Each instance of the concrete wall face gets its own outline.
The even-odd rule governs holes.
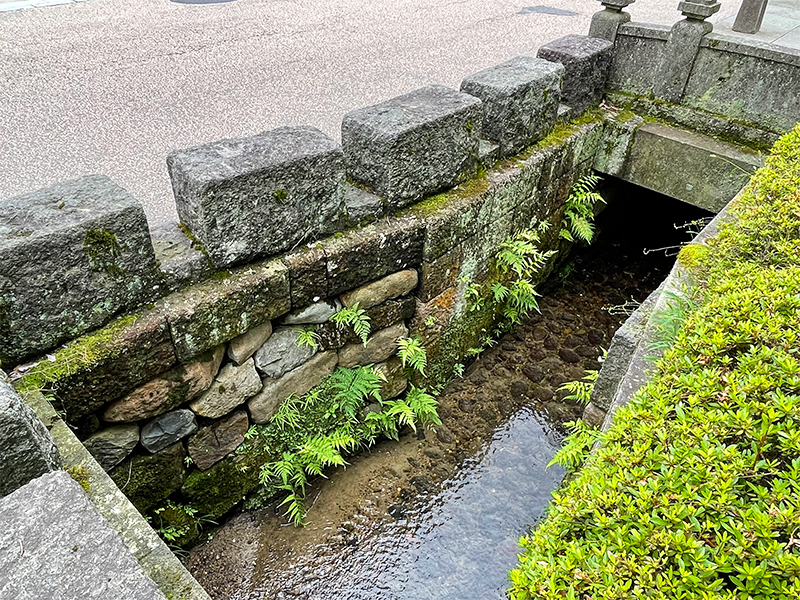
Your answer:
[[[673,105],[669,112],[673,119],[687,126],[702,129],[701,119],[687,115],[683,107],[697,111],[712,121],[721,118],[743,126],[777,134],[789,130],[800,118],[800,52],[711,33],[703,36],[686,69],[677,79],[686,82],[675,96],[674,84],[670,88],[670,98],[661,98],[666,84],[662,79],[669,75],[672,58],[667,53],[671,30],[665,27],[638,23],[625,23],[619,27],[615,41],[613,64],[607,90],[655,100],[654,111],[662,118],[666,105]],[[740,132],[733,129],[727,133],[732,138],[745,138]],[[630,100],[639,108],[643,105]],[[719,131],[708,131],[716,135]]]
[[[778,132],[791,129],[800,118],[800,52],[793,56],[779,53],[762,48],[749,48],[743,44],[725,42],[720,35],[716,37],[712,34],[706,38],[705,47],[700,48],[685,91],[684,103],[695,108],[717,114],[725,115],[732,119],[758,124],[767,129]]]

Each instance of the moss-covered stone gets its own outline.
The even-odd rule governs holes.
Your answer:
[[[237,452],[229,456],[205,471],[193,469],[184,482],[181,491],[186,503],[201,515],[215,520],[227,513],[258,486],[261,466],[271,460],[269,453],[263,448],[263,443],[257,438],[253,440],[246,440]]]
[[[109,473],[114,482],[142,514],[155,507],[180,488],[185,478],[184,463],[186,453],[181,443],[176,443],[161,451],[151,455],[136,456],[123,462]]]
[[[179,361],[186,361],[219,344],[242,334],[256,326],[288,311],[291,308],[288,269],[280,260],[272,260],[238,269],[229,273],[222,273],[218,279],[212,279],[192,286],[170,296],[165,301],[170,329]]]
[[[64,410],[67,422],[74,422],[125,394],[175,364],[176,358],[163,309],[156,308],[142,313],[121,318],[100,330],[77,339],[54,353],[54,360],[42,360],[17,381],[15,387],[21,392],[40,390],[52,397],[58,408]]]

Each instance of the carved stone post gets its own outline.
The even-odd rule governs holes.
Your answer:
[[[681,100],[693,66],[702,38],[713,30],[713,25],[705,20],[720,10],[719,0],[684,0],[679,3],[679,9],[686,18],[673,26],[668,39],[661,66],[654,87],[655,96],[669,102],[677,103]]]
[[[768,0],[744,0],[738,13],[733,27],[733,31],[750,34],[755,34],[760,30],[768,3]]]
[[[619,26],[631,20],[630,14],[622,10],[636,0],[600,0],[605,9],[594,14],[592,20],[590,27],[589,36],[608,40],[613,43],[616,37]]]

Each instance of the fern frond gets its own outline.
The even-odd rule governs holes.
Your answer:
[[[363,344],[366,345],[370,330],[370,319],[365,310],[361,309],[356,301],[350,308],[343,308],[330,318],[336,324],[339,329],[344,329],[347,325],[351,325],[357,336],[361,339]]]
[[[379,402],[381,401],[380,392],[380,377],[374,369],[364,366],[360,366],[351,369],[339,368],[330,376],[329,382],[335,393],[333,399],[335,406],[350,417],[354,417],[368,399],[372,398]]]
[[[427,356],[426,351],[420,340],[416,335],[409,338],[403,338],[398,341],[398,355],[404,368],[409,367],[417,372],[424,377],[425,375],[424,370],[427,364]]]
[[[569,472],[573,472],[583,464],[588,457],[592,447],[601,437],[601,432],[587,425],[582,421],[577,421],[564,424],[571,430],[571,434],[567,438],[564,445],[554,456],[548,465],[559,464],[565,467]]]
[[[422,426],[435,431],[434,427],[442,424],[441,420],[438,414],[437,409],[438,403],[434,396],[412,385],[406,396],[406,401],[413,411],[418,421]]]
[[[397,423],[402,426],[408,426],[416,433],[415,414],[413,408],[403,400],[393,400],[385,402],[384,409],[387,415],[396,419]]]
[[[307,345],[315,351],[317,351],[319,347],[319,335],[316,331],[313,326],[312,326],[301,329],[298,333],[297,344],[298,348]]]

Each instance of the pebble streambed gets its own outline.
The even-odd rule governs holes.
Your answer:
[[[407,435],[398,442],[384,442],[352,460],[350,467],[314,484],[306,528],[286,527],[277,506],[235,516],[215,532],[212,540],[192,551],[186,564],[215,600],[426,600],[430,599],[499,600],[505,597],[508,570],[515,566],[519,540],[544,513],[553,491],[559,486],[565,472],[558,466],[546,467],[565,437],[564,423],[579,417],[583,407],[565,398],[560,384],[583,377],[585,369],[599,368],[598,357],[626,316],[624,308],[641,301],[663,280],[674,260],[675,251],[654,250],[688,241],[690,229],[681,225],[708,215],[700,210],[617,182],[607,195],[614,199],[597,220],[602,234],[592,247],[578,251],[541,299],[541,314],[533,315],[470,365],[463,378],[451,383],[439,398],[443,427],[422,436]]]

